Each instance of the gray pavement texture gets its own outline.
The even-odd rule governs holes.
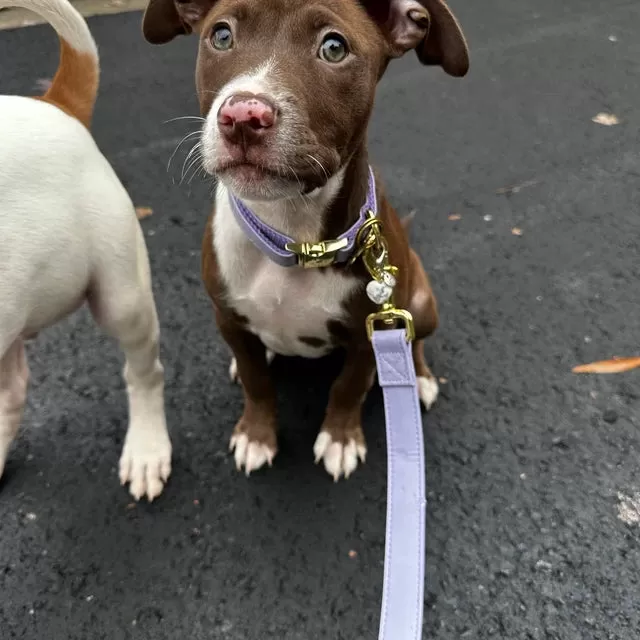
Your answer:
[[[451,3],[466,29],[472,53],[472,73],[462,81],[419,68],[412,57],[393,65],[380,87],[371,130],[371,151],[399,211],[417,210],[412,239],[431,274],[442,311],[442,327],[427,348],[436,374],[447,379],[440,401],[425,420],[429,492],[425,639],[630,640],[639,637],[640,499],[640,373],[590,377],[571,374],[573,364],[637,352],[640,206],[640,7],[637,0],[524,0]],[[160,501],[134,506],[115,475],[127,417],[119,354],[82,311],[41,336],[28,350],[33,377],[23,428],[0,486],[0,637],[4,640],[180,640],[347,640],[377,638],[383,559],[386,478],[383,412],[379,389],[366,403],[365,429],[370,449],[369,461],[348,481],[334,485],[312,459],[312,446],[338,360],[315,363],[279,360],[274,364],[282,388],[281,449],[274,468],[247,479],[236,472],[227,451],[228,437],[241,408],[241,392],[227,382],[227,351],[217,334],[199,276],[199,250],[211,187],[199,179],[180,181],[187,146],[166,166],[187,125],[167,119],[197,113],[193,74],[197,41],[186,38],[159,49],[143,42],[138,12],[89,21],[102,51],[103,78],[94,129],[97,140],[139,205],[154,208],[144,222],[162,325],[168,413],[175,452],[173,477]],[[58,62],[56,41],[47,26],[0,33],[0,92],[35,93],[40,78],[50,77]],[[621,124],[607,128],[591,121],[600,112],[615,113]]]

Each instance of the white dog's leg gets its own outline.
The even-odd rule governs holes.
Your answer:
[[[130,494],[137,500],[146,495],[150,502],[161,494],[171,472],[172,448],[166,424],[164,401],[164,370],[159,358],[159,324],[151,286],[147,253],[141,232],[137,227],[137,265],[132,269],[113,265],[103,273],[90,297],[91,306],[97,321],[110,334],[117,338],[125,355],[124,377],[127,384],[129,407],[129,425],[120,462],[120,479],[123,484],[130,482]],[[138,278],[131,282],[132,274]]]
[[[18,337],[8,348],[0,358],[0,476],[2,476],[9,449],[16,436],[22,417],[26,397],[29,373],[23,340]]]

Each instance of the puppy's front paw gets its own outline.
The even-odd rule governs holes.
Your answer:
[[[323,460],[325,469],[333,478],[336,483],[343,474],[346,480],[357,469],[358,461],[365,463],[367,450],[361,426],[346,430],[335,430],[324,428],[319,434],[314,445],[314,452],[316,464]]]
[[[236,427],[230,441],[229,449],[234,453],[236,467],[239,472],[244,468],[247,477],[254,471],[258,470],[267,463],[270,467],[277,452],[277,442],[275,428],[259,425],[246,421],[243,417]]]
[[[437,380],[433,377],[418,376],[417,379],[418,391],[420,400],[426,410],[429,410],[435,402],[439,393],[439,386]]]
[[[160,495],[171,473],[171,466],[172,446],[166,428],[155,430],[132,427],[127,434],[120,462],[119,474],[122,485],[130,483],[129,491],[137,501],[146,495],[150,503]]]

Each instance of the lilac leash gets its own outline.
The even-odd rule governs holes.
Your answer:
[[[386,422],[388,471],[386,537],[384,578],[379,640],[422,640],[425,554],[425,514],[426,510],[424,452],[422,422],[411,343],[406,338],[405,329],[376,330],[373,335],[373,350],[376,358],[379,382],[383,390]]]

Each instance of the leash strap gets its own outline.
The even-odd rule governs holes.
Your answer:
[[[388,461],[387,514],[384,578],[379,640],[422,640],[425,555],[425,514],[426,510],[424,456],[422,422],[411,343],[407,341],[405,329],[375,330],[372,341],[377,364],[379,382],[383,390],[386,422]]]

